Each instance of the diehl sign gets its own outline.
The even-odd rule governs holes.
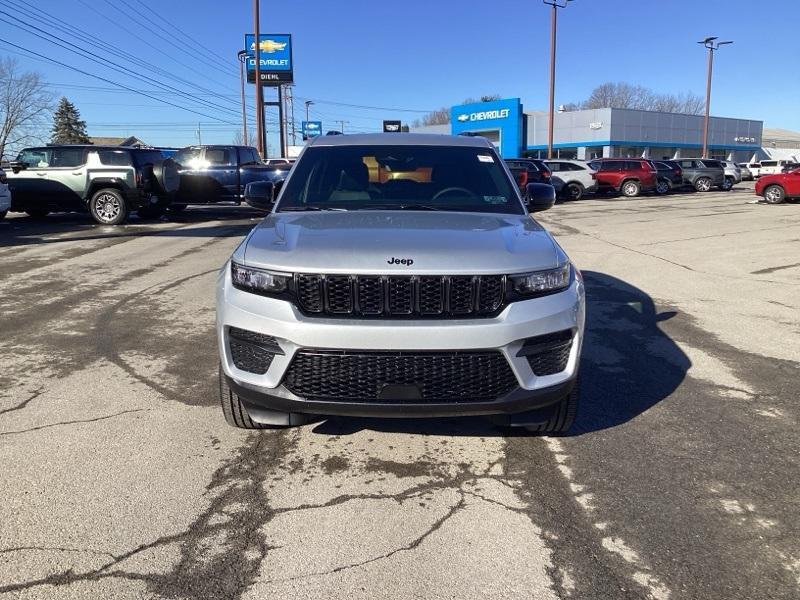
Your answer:
[[[401,132],[402,126],[401,121],[397,120],[383,120],[383,132]]]
[[[510,114],[510,109],[500,109],[498,110],[491,110],[458,115],[456,119],[460,122],[472,122],[488,120],[495,120],[508,118]]]
[[[245,47],[247,51],[247,79],[249,83],[255,83],[256,65],[256,55],[259,60],[260,76],[262,85],[278,85],[293,82],[292,40],[290,34],[261,34],[257,50],[253,34],[245,34]]]

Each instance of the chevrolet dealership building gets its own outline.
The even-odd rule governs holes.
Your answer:
[[[587,160],[599,157],[623,157],[644,156],[652,158],[695,157],[702,154],[703,116],[625,109],[599,109],[559,112],[554,115],[554,155],[564,158]],[[452,134],[471,133],[484,136],[494,143],[503,157],[516,157],[526,155],[545,158],[547,150],[547,112],[525,112],[519,98],[513,98],[451,107],[450,130]],[[711,157],[746,162],[761,149],[763,122],[744,119],[711,117],[709,128],[709,152]],[[428,127],[415,131],[432,131]]]

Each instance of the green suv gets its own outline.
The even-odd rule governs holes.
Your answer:
[[[180,181],[177,166],[157,150],[126,147],[79,145],[55,145],[23,149],[11,166],[11,172],[7,173],[9,186],[12,192],[11,211],[25,212],[34,217],[42,217],[54,211],[89,211],[98,224],[117,225],[125,222],[132,211],[136,211],[141,218],[153,218],[162,214],[178,189]]]

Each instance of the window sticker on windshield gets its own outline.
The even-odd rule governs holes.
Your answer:
[[[502,204],[506,203],[506,198],[503,196],[484,196],[484,201],[490,204]]]
[[[491,155],[482,155],[480,154],[476,156],[478,156],[478,160],[481,162],[488,163],[493,163],[494,161]]]

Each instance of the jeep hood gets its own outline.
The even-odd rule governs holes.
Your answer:
[[[527,215],[509,215],[473,213],[398,211],[350,211],[342,212],[272,213],[253,230],[243,246],[245,264],[279,271],[339,274],[469,274],[516,273],[555,267],[566,258],[562,250],[539,224]]]

